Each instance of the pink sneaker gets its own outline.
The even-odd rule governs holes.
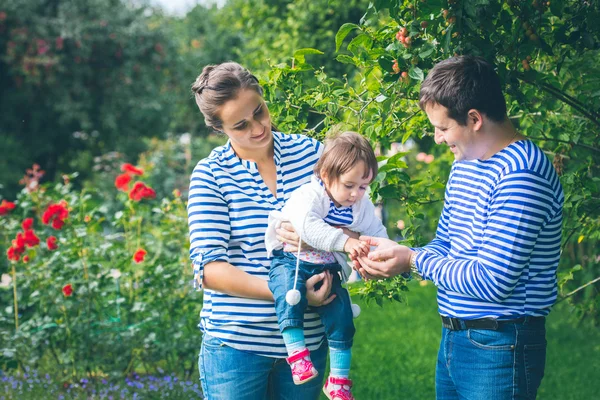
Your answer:
[[[305,348],[296,352],[286,359],[291,368],[293,380],[296,385],[300,385],[305,383],[313,379],[318,376],[318,372],[310,359],[310,354],[309,349]]]
[[[325,383],[323,387],[323,391],[326,395],[328,399],[333,400],[355,400],[351,392],[352,382],[351,380],[347,378],[335,377],[329,376]]]

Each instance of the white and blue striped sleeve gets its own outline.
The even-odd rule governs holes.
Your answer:
[[[521,275],[529,266],[531,255],[541,234],[542,236],[547,223],[561,211],[561,206],[550,183],[547,179],[534,172],[527,170],[518,170],[505,175],[496,186],[490,199],[486,226],[475,258],[465,259],[451,259],[429,251],[423,251],[417,254],[416,259],[417,268],[423,277],[432,281],[441,288],[499,304],[509,297],[519,281]],[[462,240],[458,232],[456,240]]]
[[[194,288],[201,289],[204,267],[208,262],[221,261],[229,262],[228,251],[227,253],[231,230],[228,206],[210,167],[210,160],[205,159],[200,161],[191,176],[188,204],[188,218],[190,237],[190,258],[193,264],[194,272]]]

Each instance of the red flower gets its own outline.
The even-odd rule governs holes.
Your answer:
[[[47,246],[50,251],[56,250],[58,247],[57,243],[57,239],[55,236],[51,236],[47,238],[46,242]]]
[[[56,204],[50,204],[44,213],[42,217],[42,222],[47,225],[52,221],[52,227],[57,230],[60,230],[64,224],[64,220],[68,217],[69,213],[66,201],[62,200]]]
[[[33,247],[39,244],[40,240],[36,235],[33,230],[26,230],[24,233],[24,243],[29,247]]]
[[[30,261],[29,256],[27,256],[27,255],[23,257],[23,263],[28,263]]]
[[[131,164],[127,163],[126,163],[121,166],[121,170],[126,173],[130,173],[136,175],[143,175],[144,171],[140,168],[136,167]]]
[[[14,249],[19,249],[23,248],[24,249],[26,243],[25,240],[25,236],[22,234],[24,233],[17,233],[17,234],[15,238],[12,242],[12,247],[16,248]]]
[[[33,218],[26,218],[22,223],[22,229],[25,231],[30,230],[33,225]]]
[[[62,291],[64,295],[64,296],[69,297],[72,295],[73,291],[73,289],[72,284],[68,284],[64,286],[63,285]]]
[[[19,261],[20,257],[20,256],[22,253],[19,248],[11,247],[7,250],[7,258],[10,260],[15,261]],[[23,250],[24,253],[24,247],[22,250]]]
[[[135,253],[133,257],[133,259],[136,263],[140,263],[144,261],[145,256],[147,253],[144,249],[140,248]]]
[[[139,201],[145,198],[154,199],[156,196],[156,192],[152,189],[142,182],[136,182],[133,188],[129,194],[129,198],[135,201]]]
[[[6,215],[16,207],[15,203],[6,201],[7,200],[2,200],[2,202],[0,204],[0,215]]]
[[[129,189],[129,182],[130,182],[132,178],[131,177],[128,173],[123,173],[125,174],[118,175],[115,180],[115,187],[119,190],[124,191],[128,191]]]
[[[56,230],[61,230],[64,225],[64,220],[62,220],[57,218],[53,220],[51,226]]]

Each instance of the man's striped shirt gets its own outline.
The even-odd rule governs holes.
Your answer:
[[[431,280],[437,285],[439,311],[441,315],[469,319],[489,317],[507,319],[526,315],[537,316],[547,315],[557,296],[556,271],[560,255],[563,195],[563,190],[552,164],[539,147],[526,139],[510,145],[487,160],[460,161],[453,164],[446,189],[444,206],[439,222],[435,240],[417,251],[416,262],[417,268],[424,278]]]
[[[190,234],[190,256],[194,266],[195,282],[201,282],[204,266],[211,261],[224,261],[254,276],[267,280],[270,266],[266,253],[264,238],[269,211],[282,208],[292,191],[310,180],[314,167],[322,150],[322,145],[317,141],[302,135],[290,135],[274,132],[274,156],[277,172],[277,199],[268,189],[258,171],[256,163],[238,158],[230,143],[214,149],[210,155],[198,163],[191,177],[188,207],[188,214]],[[231,347],[270,357],[286,357],[287,353],[279,330],[273,302],[232,296],[206,289],[204,295],[200,326],[201,330],[219,339]],[[319,316],[313,312],[306,312],[305,317],[305,327],[306,343],[310,350],[317,350],[324,337],[324,332]]]

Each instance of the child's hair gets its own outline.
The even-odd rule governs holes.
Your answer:
[[[236,98],[240,90],[245,89],[249,89],[253,90],[262,96],[263,91],[256,77],[238,63],[232,62],[227,62],[217,65],[209,65],[205,66],[202,72],[196,79],[191,88],[198,106],[205,118],[205,122],[207,126],[219,130],[222,128],[222,122],[217,114],[218,108],[228,101]]]
[[[323,153],[315,166],[314,171],[315,175],[321,180],[325,175],[330,182],[337,182],[342,174],[347,172],[360,162],[364,162],[365,168],[363,178],[367,178],[371,173],[371,180],[375,179],[378,172],[378,163],[374,152],[368,140],[356,132],[347,131],[338,135],[334,134],[325,140],[325,149]]]
[[[470,109],[477,109],[495,122],[501,122],[505,119],[507,110],[505,100],[503,96],[500,80],[492,65],[483,58],[472,56],[457,56],[445,60],[435,65],[429,72],[420,89],[420,106],[423,110],[429,105],[438,104],[448,109],[448,116],[463,126],[467,124],[467,114]]]

